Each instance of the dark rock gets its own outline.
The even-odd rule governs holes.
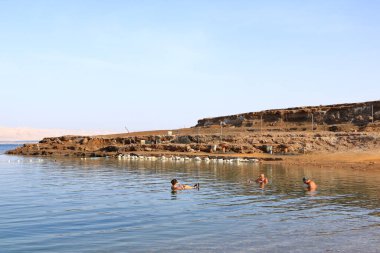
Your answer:
[[[187,136],[180,136],[177,138],[177,142],[181,144],[190,144],[191,142],[190,138]]]
[[[335,125],[331,126],[327,129],[330,131],[335,132],[339,131],[339,127]]]
[[[105,147],[100,149],[100,151],[109,152],[118,152],[119,148],[118,146],[107,146]]]

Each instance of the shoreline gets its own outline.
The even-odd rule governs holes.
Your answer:
[[[152,159],[158,159],[162,156],[174,156],[194,158],[198,156],[201,160],[205,159],[228,159],[230,163],[234,159],[242,159],[246,162],[253,159],[257,159],[262,163],[280,163],[286,165],[293,165],[327,167],[343,167],[363,169],[380,169],[380,132],[275,132],[253,133],[236,128],[224,129],[224,136],[207,133],[209,129],[205,128],[203,133],[190,133],[188,129],[176,130],[176,134],[170,134],[160,131],[155,131],[139,133],[120,134],[111,136],[74,136],[48,137],[34,144],[27,143],[12,150],[6,152],[7,154],[28,156],[51,157],[76,157],[80,158],[99,157],[111,157],[118,159],[125,155],[132,154],[156,157]]]
[[[213,159],[223,159],[227,160],[240,159],[245,159],[245,163],[252,159],[258,159],[254,163],[267,164],[296,165],[301,166],[325,168],[343,168],[361,170],[380,170],[380,151],[372,150],[367,151],[355,150],[354,151],[329,153],[325,152],[320,152],[305,154],[277,154],[255,153],[251,154],[221,153],[191,152],[149,151],[142,151],[128,152],[123,154],[119,154],[115,152],[102,156],[95,156],[99,158],[104,158],[108,157],[117,160],[119,155],[135,155],[149,157],[154,157],[158,159],[163,156],[167,158],[171,157],[192,158],[198,157],[202,159],[206,158]],[[94,156],[82,156],[84,157],[58,154],[53,154],[51,155],[21,155],[28,157],[66,157],[82,159],[85,158],[94,158]],[[13,155],[20,155],[18,154],[10,154]]]
[[[154,153],[150,152],[136,152],[136,154],[147,155],[169,155],[185,157],[194,157],[194,156],[214,158],[219,157],[224,157],[230,159],[238,158],[253,159],[259,159],[261,164],[272,164],[295,165],[307,166],[326,167],[330,168],[334,167],[356,169],[371,169],[380,170],[380,151],[357,151],[329,153],[319,152],[321,153],[299,154],[294,155],[272,154],[220,154],[198,153],[183,153],[169,152],[165,153],[159,152]]]
[[[289,159],[282,161],[283,164],[292,165],[302,165],[322,167],[337,168],[342,168],[364,170],[370,169],[373,170],[380,170],[380,151],[350,151],[348,152],[324,153],[315,153],[293,157]]]

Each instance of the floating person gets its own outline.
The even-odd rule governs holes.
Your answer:
[[[312,180],[305,177],[303,179],[303,183],[307,185],[307,189],[310,191],[313,191],[317,189],[317,184],[313,181]]]
[[[263,184],[267,184],[269,182],[268,178],[266,178],[264,174],[260,174],[260,176],[254,181],[257,183]]]
[[[178,179],[172,179],[171,182],[172,186],[171,187],[172,191],[181,190],[198,189],[199,189],[199,183],[198,183],[193,186],[182,184],[178,184],[180,183],[176,180]]]

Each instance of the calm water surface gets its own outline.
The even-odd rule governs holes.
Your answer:
[[[15,146],[0,145],[0,252],[216,252],[380,252],[380,171],[346,169],[308,168],[247,164],[239,165],[222,165],[200,162],[122,161],[111,159],[84,160],[76,159],[45,159],[3,155],[4,150]],[[174,177],[185,183],[200,183],[202,189],[185,191],[174,194],[170,192],[170,181]],[[318,192],[310,193],[304,189],[301,178],[306,175],[314,179],[319,185]],[[270,179],[269,184],[263,189],[247,180],[256,178],[259,173],[265,173]]]

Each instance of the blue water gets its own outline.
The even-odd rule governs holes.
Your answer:
[[[103,158],[92,160],[25,157],[3,155],[3,151],[16,146],[0,145],[0,252],[292,252],[380,252],[380,171],[363,171],[349,168],[345,169],[312,168],[292,166],[245,164],[241,165],[225,164],[220,165],[201,162],[124,161]],[[200,190],[189,190],[173,194],[170,190],[170,181],[173,177],[184,183],[200,183]],[[304,175],[311,177],[320,185],[318,191],[311,193],[305,190],[301,180]],[[263,189],[247,180],[255,178],[259,173],[265,173],[270,179],[269,184]]]

